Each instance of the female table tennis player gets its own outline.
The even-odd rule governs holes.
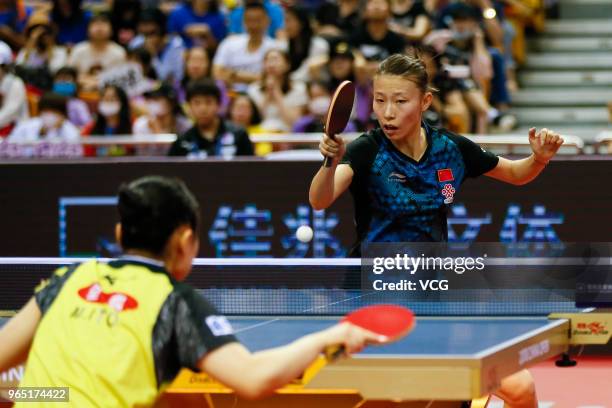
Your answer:
[[[357,352],[367,343],[377,343],[386,339],[351,324],[340,324],[297,340],[289,345],[252,354],[236,340],[226,319],[192,288],[180,282],[190,273],[192,261],[198,250],[198,203],[182,182],[160,177],[144,177],[120,188],[118,206],[120,221],[116,228],[116,236],[126,255],[115,262],[104,263],[96,260],[60,269],[48,281],[36,289],[34,296],[21,311],[0,330],[0,372],[27,360],[26,370],[20,387],[69,387],[70,404],[77,407],[152,406],[162,385],[172,380],[181,367],[206,372],[247,398],[260,397],[298,377],[327,346],[343,344],[346,352]]]
[[[429,87],[425,64],[417,57],[395,54],[382,61],[373,80],[373,109],[377,117],[380,127],[364,134],[346,146],[340,137],[331,138],[324,135],[320,145],[321,154],[334,159],[331,167],[322,166],[312,181],[309,194],[310,202],[314,209],[325,209],[349,188],[354,198],[358,241],[351,254],[358,255],[361,242],[399,242],[446,241],[448,232],[446,213],[455,193],[466,178],[484,175],[512,184],[519,185],[530,182],[543,170],[564,141],[557,133],[546,129],[528,131],[532,153],[529,157],[519,160],[510,160],[493,155],[465,137],[426,125],[422,120],[422,115],[432,103],[432,91]],[[510,406],[536,407],[537,403],[532,378],[526,370],[503,381],[499,394]]]

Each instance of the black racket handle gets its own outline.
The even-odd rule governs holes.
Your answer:
[[[339,344],[339,345],[330,346],[326,348],[325,353],[324,353],[326,358],[328,362],[333,362],[337,360],[341,357],[345,355],[346,350],[344,346]]]

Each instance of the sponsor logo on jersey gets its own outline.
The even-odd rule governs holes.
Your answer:
[[[219,336],[230,335],[234,333],[233,329],[231,325],[225,316],[211,315],[206,318],[205,321],[206,324],[211,331],[214,336]]]
[[[102,289],[100,283],[95,283],[79,290],[78,293],[80,297],[89,303],[106,304],[116,311],[120,312],[127,310],[135,309],[139,306],[137,300],[127,294],[116,292],[105,293]]]
[[[396,172],[391,172],[388,177],[388,181],[401,183],[405,183],[407,179],[407,176],[404,175]]]
[[[450,184],[446,183],[441,191],[441,194],[445,197],[444,202],[446,204],[451,204],[453,201],[455,192],[456,192],[455,188]]]

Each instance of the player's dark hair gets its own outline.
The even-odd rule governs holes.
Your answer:
[[[136,249],[145,250],[157,255],[162,255],[168,240],[177,227],[184,225],[189,225],[197,235],[199,220],[199,205],[196,199],[183,182],[177,179],[173,179],[160,176],[147,176],[133,181],[127,184],[121,184],[118,195],[118,209],[122,231],[121,245],[123,250]]]
[[[414,82],[423,93],[431,90],[428,85],[429,80],[425,64],[415,51],[414,55],[393,54],[381,62],[376,72],[375,76],[388,75],[399,76],[410,81]]]

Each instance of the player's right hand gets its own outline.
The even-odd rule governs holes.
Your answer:
[[[324,134],[319,146],[320,151],[323,156],[333,159],[335,165],[343,156],[346,150],[346,147],[344,141],[340,136],[336,135],[334,139],[331,138],[325,134]]]
[[[344,346],[345,353],[348,354],[358,353],[364,348],[369,345],[378,344],[382,344],[389,341],[387,337],[379,335],[373,332],[364,329],[349,323],[345,322],[334,326],[329,329],[328,346],[339,345]]]

